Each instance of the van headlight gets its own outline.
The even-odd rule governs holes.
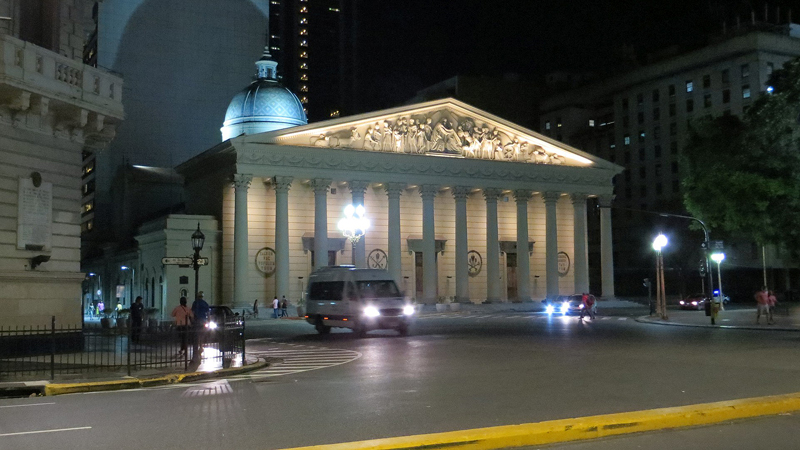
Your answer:
[[[379,311],[376,307],[372,306],[368,306],[364,308],[363,312],[366,317],[376,317],[380,316],[380,312]]]
[[[569,303],[567,302],[563,302],[560,309],[561,313],[565,313],[568,312],[569,308]]]
[[[404,315],[409,316],[414,314],[415,310],[414,306],[410,305],[406,305],[403,309],[403,313]]]

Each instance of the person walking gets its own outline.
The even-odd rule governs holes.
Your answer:
[[[587,293],[582,293],[582,302],[583,308],[581,308],[580,316],[580,320],[583,320],[584,315],[588,314],[591,319],[594,320],[595,316],[594,310],[595,300],[593,296]]]
[[[132,304],[130,309],[131,325],[131,342],[139,344],[140,336],[144,317],[144,307],[142,301],[143,300],[141,296],[137,296],[134,303]]]
[[[179,334],[181,344],[181,348],[178,354],[187,355],[188,339],[188,332],[194,317],[192,310],[187,307],[187,301],[186,297],[181,297],[179,301],[180,304],[174,308],[170,315],[175,319],[175,324]]]
[[[769,323],[769,294],[768,290],[766,286],[762,286],[762,289],[755,294],[755,299],[757,303],[757,313],[756,324],[759,324],[760,318],[762,314],[766,317]]]
[[[768,293],[768,325],[774,324],[774,313],[777,303],[777,299],[773,291],[770,290]]]
[[[288,306],[288,302],[285,298],[285,295],[280,305],[281,307],[281,313],[280,317],[282,318],[284,317],[288,317],[287,310]]]
[[[273,314],[273,318],[277,319],[279,317],[278,315],[279,305],[279,301],[276,295],[272,302]]]
[[[254,300],[253,309],[253,316],[256,320],[258,317],[258,299],[256,299]]]
[[[204,298],[204,291],[199,291],[193,303],[191,309],[194,317],[193,326],[194,337],[193,342],[193,359],[201,354],[202,354],[203,339],[203,335],[210,311],[209,305]]]

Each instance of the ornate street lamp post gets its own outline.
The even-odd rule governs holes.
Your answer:
[[[198,291],[199,280],[199,266],[200,252],[203,248],[205,237],[201,231],[199,221],[198,223],[197,230],[192,234],[191,239],[192,247],[194,251],[192,259],[192,265],[195,272],[195,290],[194,297],[196,300],[199,290]]]
[[[666,308],[665,290],[664,281],[664,270],[662,250],[668,243],[667,237],[660,233],[655,239],[652,245],[654,250],[657,252],[657,306],[658,312],[662,319],[667,320],[668,318]]]
[[[714,253],[710,255],[711,259],[717,263],[718,267],[718,275],[719,297],[720,309],[724,309],[724,297],[722,285],[721,272],[721,263],[725,258],[725,253]],[[715,311],[712,309],[712,325],[714,322],[713,315]],[[712,289],[712,296],[713,294],[713,287]],[[712,308],[714,305],[712,303]]]
[[[135,284],[136,279],[135,278],[135,267],[121,266],[120,269],[124,271],[126,270],[130,270],[132,274],[131,277],[131,291],[129,295],[129,299],[131,300],[131,305],[133,304]],[[106,308],[108,307],[107,305]]]
[[[370,225],[369,220],[365,218],[365,209],[363,205],[359,205],[355,206],[351,204],[345,207],[344,212],[345,217],[338,222],[338,228],[343,234],[347,238],[351,241],[352,259],[354,266],[356,262],[356,257],[355,252],[356,248],[356,244],[362,236],[364,236]],[[322,255],[318,255],[315,257],[322,257]]]

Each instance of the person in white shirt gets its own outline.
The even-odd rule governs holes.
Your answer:
[[[276,295],[272,303],[273,311],[273,318],[278,319],[279,301]]]

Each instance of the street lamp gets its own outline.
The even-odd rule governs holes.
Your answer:
[[[719,296],[720,307],[722,310],[724,303],[724,298],[722,286],[721,271],[720,267],[722,262],[725,258],[725,253],[714,253],[710,255],[711,259],[717,263],[718,267],[718,274]],[[713,308],[712,313],[713,315]],[[713,317],[712,322],[713,324]],[[712,290],[713,293],[713,287]]]
[[[657,253],[657,272],[656,276],[657,284],[657,309],[662,319],[667,320],[668,318],[666,310],[665,290],[664,281],[664,270],[662,250],[668,243],[667,237],[660,233],[654,240],[652,246]]]
[[[135,267],[131,267],[125,266],[124,265],[119,268],[124,271],[126,270],[130,270],[132,274],[131,279],[131,286],[130,299],[132,300],[133,298],[135,282]]]
[[[370,225],[369,220],[365,218],[365,209],[363,205],[359,205],[355,206],[351,204],[345,207],[344,212],[345,217],[338,222],[338,229],[352,242],[352,258],[354,266],[356,262],[355,248],[356,244],[362,236],[364,236]]]
[[[201,231],[199,221],[198,223],[197,230],[192,234],[191,238],[191,242],[194,253],[192,258],[192,262],[193,268],[195,272],[195,294],[194,298],[197,299],[198,294],[199,274],[199,268],[200,252],[202,249],[204,244],[205,238],[204,234]]]

